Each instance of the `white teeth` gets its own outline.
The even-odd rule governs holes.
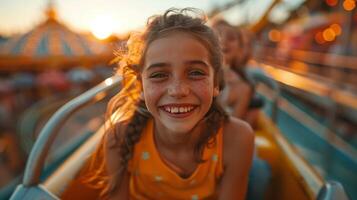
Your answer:
[[[164,110],[168,112],[172,112],[170,110],[170,107],[164,107]]]
[[[173,113],[177,113],[178,111],[178,107],[174,107],[172,108],[171,109],[172,114]]]
[[[164,109],[166,112],[173,113],[184,113],[189,112],[195,107],[191,106],[188,106],[190,107],[164,107]]]

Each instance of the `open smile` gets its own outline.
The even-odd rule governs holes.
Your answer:
[[[167,105],[159,106],[160,109],[174,117],[185,117],[191,114],[197,107],[197,105],[189,104],[171,104]]]

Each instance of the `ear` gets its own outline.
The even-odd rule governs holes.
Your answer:
[[[217,85],[214,89],[213,94],[214,97],[217,97],[219,94],[220,93],[219,88]]]

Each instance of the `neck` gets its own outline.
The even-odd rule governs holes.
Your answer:
[[[201,124],[200,124],[195,127],[189,132],[187,133],[175,132],[159,129],[155,126],[154,131],[155,129],[154,135],[157,145],[166,149],[171,149],[176,151],[185,150],[185,151],[189,150],[193,150],[196,144],[199,137],[200,133],[203,129]]]

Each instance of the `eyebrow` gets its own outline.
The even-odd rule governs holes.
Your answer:
[[[192,65],[198,64],[196,65],[202,65],[206,67],[209,67],[209,65],[205,62],[201,60],[191,60],[184,63]]]
[[[147,67],[147,70],[150,70],[156,68],[161,68],[167,66],[168,66],[168,64],[163,62],[159,63],[155,63],[151,64]]]
[[[160,62],[158,63],[154,63],[149,65],[147,69],[148,70],[152,70],[152,69],[165,67],[171,65],[169,64],[164,62]],[[185,64],[192,65],[201,65],[205,67],[209,67],[209,65],[205,62],[201,60],[188,60],[190,61],[186,61]]]

